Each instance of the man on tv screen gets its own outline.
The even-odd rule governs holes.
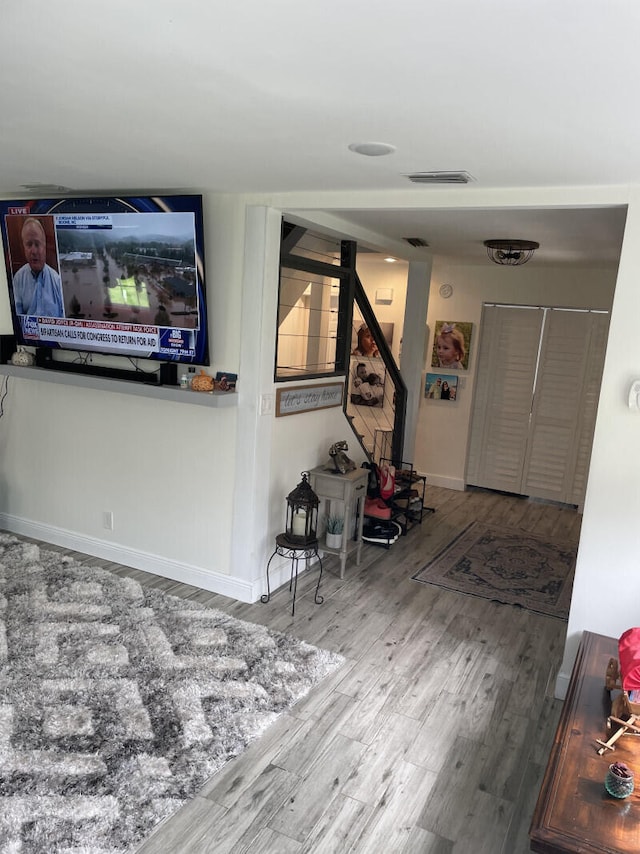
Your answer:
[[[27,262],[13,275],[13,285],[16,314],[44,317],[64,317],[64,308],[60,274],[46,263],[46,235],[42,223],[34,217],[28,217],[22,226],[21,235],[24,255]]]

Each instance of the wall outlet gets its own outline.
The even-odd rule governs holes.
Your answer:
[[[109,531],[113,531],[114,527],[114,520],[112,511],[103,511],[103,528]]]

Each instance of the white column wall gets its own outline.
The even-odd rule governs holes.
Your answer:
[[[420,410],[422,386],[422,358],[428,338],[428,331],[426,323],[427,310],[430,294],[430,282],[432,270],[432,259],[430,255],[425,262],[410,261],[407,282],[407,298],[404,321],[402,357],[400,365],[407,388],[407,399],[404,441],[403,460],[414,463],[417,433]]]
[[[239,386],[238,439],[236,450],[236,477],[234,493],[234,529],[232,543],[232,571],[252,585],[252,602],[262,593],[262,575],[273,540],[271,534],[270,512],[273,475],[272,435],[275,407],[274,367],[278,301],[278,286],[281,214],[273,209],[255,206],[246,209],[246,232],[241,345],[241,382]]]
[[[632,380],[640,378],[640,336],[637,331],[640,314],[640,191],[635,191],[630,200],[613,307],[582,527],[564,658],[556,686],[556,696],[564,697],[583,630],[619,637],[626,629],[639,625],[640,573],[638,558],[640,547],[640,415],[628,407],[628,393]]]

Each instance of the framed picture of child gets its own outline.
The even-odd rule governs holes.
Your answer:
[[[371,407],[376,406],[382,407],[384,402],[384,388],[386,373],[384,366],[379,358],[356,357],[351,359],[349,388],[350,400],[352,404]]]
[[[473,323],[469,322],[436,321],[435,325],[431,367],[449,370],[468,370],[469,356],[471,344]]]
[[[428,373],[426,375],[424,396],[428,399],[452,401],[456,400],[458,391],[458,382],[459,376],[455,374],[450,375],[446,374]]]
[[[351,356],[376,357],[380,356],[378,348],[374,340],[372,332],[366,324],[362,322],[354,326],[352,337],[352,347]]]

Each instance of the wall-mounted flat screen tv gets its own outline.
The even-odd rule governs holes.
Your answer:
[[[205,290],[204,247],[202,197],[196,195],[108,197],[0,201],[0,220],[13,324],[18,344],[203,365],[209,365],[208,329]]]

